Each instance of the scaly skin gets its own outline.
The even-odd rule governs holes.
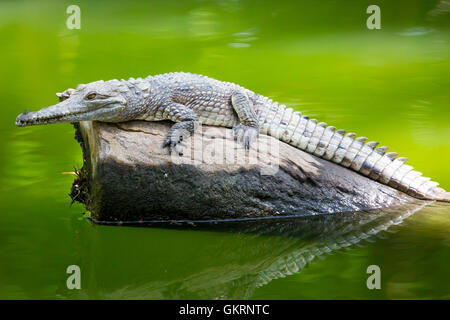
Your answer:
[[[269,99],[232,83],[220,81],[199,75],[179,72],[152,76],[142,79],[99,81],[79,86],[59,94],[60,103],[36,112],[24,112],[17,117],[16,126],[23,126],[67,122],[89,121],[120,122],[135,120],[155,121],[168,120],[176,122],[172,127],[164,143],[170,152],[177,149],[177,145],[194,131],[196,124],[230,127],[236,139],[248,148],[259,133],[267,134],[309,153],[352,169],[372,179],[388,185],[418,198],[450,201],[450,194],[441,188],[437,188],[437,183],[423,177],[410,166],[404,164],[407,158],[397,158],[398,154],[391,152],[386,154],[387,147],[376,148],[377,142],[366,142],[366,137],[355,138],[355,133],[345,134],[345,130],[337,130],[333,127],[309,118]]]

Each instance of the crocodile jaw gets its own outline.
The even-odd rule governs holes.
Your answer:
[[[20,127],[67,122],[89,121],[100,120],[109,121],[107,120],[113,121],[115,115],[125,107],[120,104],[113,104],[101,106],[93,109],[71,107],[64,101],[56,105],[41,109],[40,111],[30,112],[24,112],[17,117],[15,122],[16,126]]]

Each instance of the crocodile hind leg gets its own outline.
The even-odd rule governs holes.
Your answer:
[[[232,105],[238,116],[240,123],[233,128],[232,133],[236,140],[244,145],[245,149],[249,149],[252,142],[257,136],[259,132],[259,128],[258,119],[255,111],[247,95],[241,92],[237,91],[232,94],[231,101]]]
[[[168,147],[170,154],[174,150],[180,154],[182,154],[177,147],[181,142],[193,134],[198,118],[195,112],[190,108],[178,103],[171,103],[163,110],[162,118],[173,121],[177,123],[172,126],[163,144],[163,147]]]

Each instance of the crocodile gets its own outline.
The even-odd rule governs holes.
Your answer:
[[[61,93],[57,93],[60,103],[34,112],[25,111],[16,118],[16,125],[20,127],[64,122],[97,121],[117,123],[134,120],[153,121],[169,120],[174,122],[163,144],[170,152],[177,151],[181,141],[193,134],[198,124],[232,128],[232,134],[247,150],[259,134],[266,134],[315,156],[334,162],[416,198],[428,200],[450,201],[450,193],[439,187],[437,182],[432,181],[405,163],[408,158],[399,156],[397,152],[387,152],[389,148],[385,146],[378,147],[379,143],[375,141],[367,142],[367,137],[356,137],[355,133],[345,131],[310,118],[269,98],[233,83],[216,80],[202,75],[180,72],[174,72],[134,79],[122,80],[97,81],[79,85],[74,89],[68,89]]]

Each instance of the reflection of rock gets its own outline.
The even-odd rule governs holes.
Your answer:
[[[171,244],[157,242],[160,229],[132,228],[104,228],[110,233],[119,232],[110,238],[99,236],[90,242],[91,256],[83,260],[91,260],[92,266],[85,274],[90,274],[90,281],[85,287],[96,293],[88,297],[107,299],[146,298],[150,299],[217,298],[237,298],[244,299],[250,297],[256,288],[264,285],[275,279],[299,272],[309,263],[317,258],[344,248],[350,248],[400,223],[428,203],[420,202],[396,209],[375,210],[363,212],[325,215],[274,220],[190,226],[197,231],[185,233],[181,230],[164,230],[166,238],[173,231],[175,235],[181,233],[180,241]],[[132,239],[134,229],[137,233],[136,246],[144,241],[149,241],[135,248],[121,247],[121,238],[118,234],[126,234],[128,244]],[[107,263],[109,256],[114,254],[114,259],[127,261],[127,264],[113,265]],[[147,266],[143,257],[151,257],[152,263]],[[145,235],[157,233],[153,238],[145,238]],[[218,238],[212,236],[223,231]],[[111,273],[117,276],[110,280]]]

